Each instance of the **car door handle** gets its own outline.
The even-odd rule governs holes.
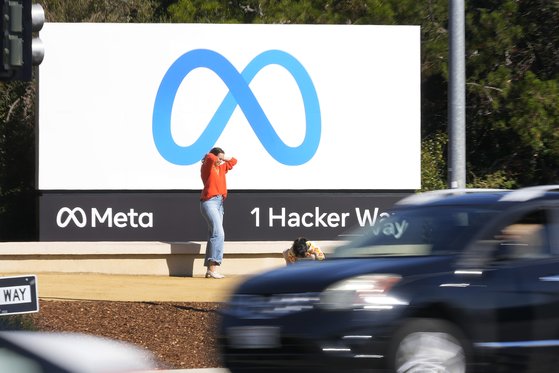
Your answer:
[[[540,281],[550,281],[559,282],[559,275],[554,275],[550,276],[540,277]]]

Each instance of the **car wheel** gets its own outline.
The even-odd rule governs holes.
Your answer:
[[[393,371],[397,373],[467,373],[468,348],[463,335],[459,329],[447,321],[431,319],[415,319],[405,324],[397,333],[393,341],[390,356]]]

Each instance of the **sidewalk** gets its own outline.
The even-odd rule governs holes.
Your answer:
[[[67,273],[34,273],[10,274],[2,273],[1,276],[15,276],[33,274],[37,275],[37,286],[39,299],[48,299],[102,300],[113,301],[148,301],[171,302],[221,302],[226,300],[228,296],[246,276],[229,276],[223,279],[208,279],[201,277],[139,276],[133,275],[110,275],[85,273],[81,274]]]

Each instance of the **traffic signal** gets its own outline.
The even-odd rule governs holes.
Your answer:
[[[32,79],[33,66],[38,65],[42,62],[44,55],[44,49],[42,43],[39,38],[34,36],[42,27],[45,21],[44,10],[40,4],[32,4],[32,0],[0,0],[2,15],[1,20],[1,42],[2,60],[0,64],[0,80],[7,81],[19,80],[28,81]]]

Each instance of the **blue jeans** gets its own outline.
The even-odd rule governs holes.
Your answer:
[[[223,227],[223,217],[224,213],[223,196],[216,196],[200,203],[200,208],[202,215],[206,221],[208,226],[208,237],[204,265],[208,267],[213,264],[220,265],[222,261],[223,256],[225,235]]]

